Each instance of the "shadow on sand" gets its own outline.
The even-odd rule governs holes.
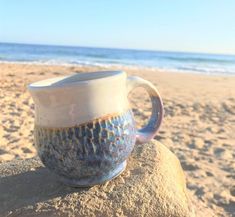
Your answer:
[[[34,205],[39,202],[45,201],[60,196],[64,196],[70,193],[75,192],[84,193],[90,189],[88,188],[72,188],[64,185],[57,181],[57,177],[44,167],[39,167],[31,171],[27,171],[14,175],[5,176],[0,178],[0,215],[9,211],[11,211],[27,206]]]

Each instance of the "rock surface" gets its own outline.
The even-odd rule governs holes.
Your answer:
[[[43,166],[38,158],[33,158],[26,160],[16,160],[6,163],[0,164],[0,216],[104,216],[151,216],[184,217],[194,216],[194,212],[187,193],[185,178],[178,159],[165,146],[158,142],[153,141],[143,145],[136,145],[134,150],[128,161],[127,167],[124,173],[113,180],[101,185],[88,188],[73,188],[65,186],[57,181],[55,176],[52,174]]]

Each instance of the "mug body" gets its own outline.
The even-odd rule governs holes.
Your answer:
[[[132,112],[129,106],[127,98],[126,73],[119,71],[112,71],[108,72],[101,72],[78,74],[72,76],[46,80],[34,83],[28,86],[35,102],[35,143],[40,157],[44,165],[60,177],[62,181],[69,185],[76,186],[89,186],[102,183],[115,177],[121,173],[125,168],[127,158],[130,154],[136,141],[136,130]]]

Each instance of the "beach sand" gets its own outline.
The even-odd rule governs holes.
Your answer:
[[[210,76],[181,73],[175,73],[149,69],[127,68],[114,68],[125,70],[128,74],[140,76],[152,82],[158,89],[161,94],[164,104],[165,110],[165,114],[162,126],[158,134],[155,139],[161,142],[177,155],[180,160],[186,175],[187,181],[187,186],[191,194],[198,198],[205,207],[209,207],[216,216],[235,216],[235,104],[235,77]],[[94,67],[55,66],[14,64],[7,64],[1,63],[0,68],[0,117],[1,122],[0,129],[0,163],[8,161],[17,158],[23,159],[32,157],[36,155],[36,151],[33,143],[34,111],[34,103],[26,87],[29,83],[47,78],[81,72],[103,70],[108,70],[108,68]],[[150,112],[151,105],[146,92],[141,89],[136,89],[130,94],[130,99],[138,126],[140,126],[147,122]]]

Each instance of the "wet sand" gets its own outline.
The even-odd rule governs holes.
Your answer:
[[[162,96],[165,109],[164,121],[156,139],[164,144],[177,155],[180,160],[186,175],[187,181],[187,185],[191,194],[196,196],[205,206],[210,208],[214,212],[215,216],[230,216],[235,215],[235,103],[235,77],[210,76],[181,73],[176,73],[147,69],[124,68],[115,68],[124,70],[131,75],[136,75],[148,80],[155,84]],[[36,155],[36,151],[33,142],[34,108],[34,103],[26,88],[28,83],[56,76],[89,71],[108,70],[108,68],[95,67],[51,66],[36,65],[6,64],[1,63],[0,68],[0,113],[1,117],[0,136],[0,163],[12,160],[18,158],[23,159],[32,157]],[[140,126],[147,122],[150,112],[150,102],[146,93],[141,89],[135,89],[130,96],[130,99],[138,126]]]

